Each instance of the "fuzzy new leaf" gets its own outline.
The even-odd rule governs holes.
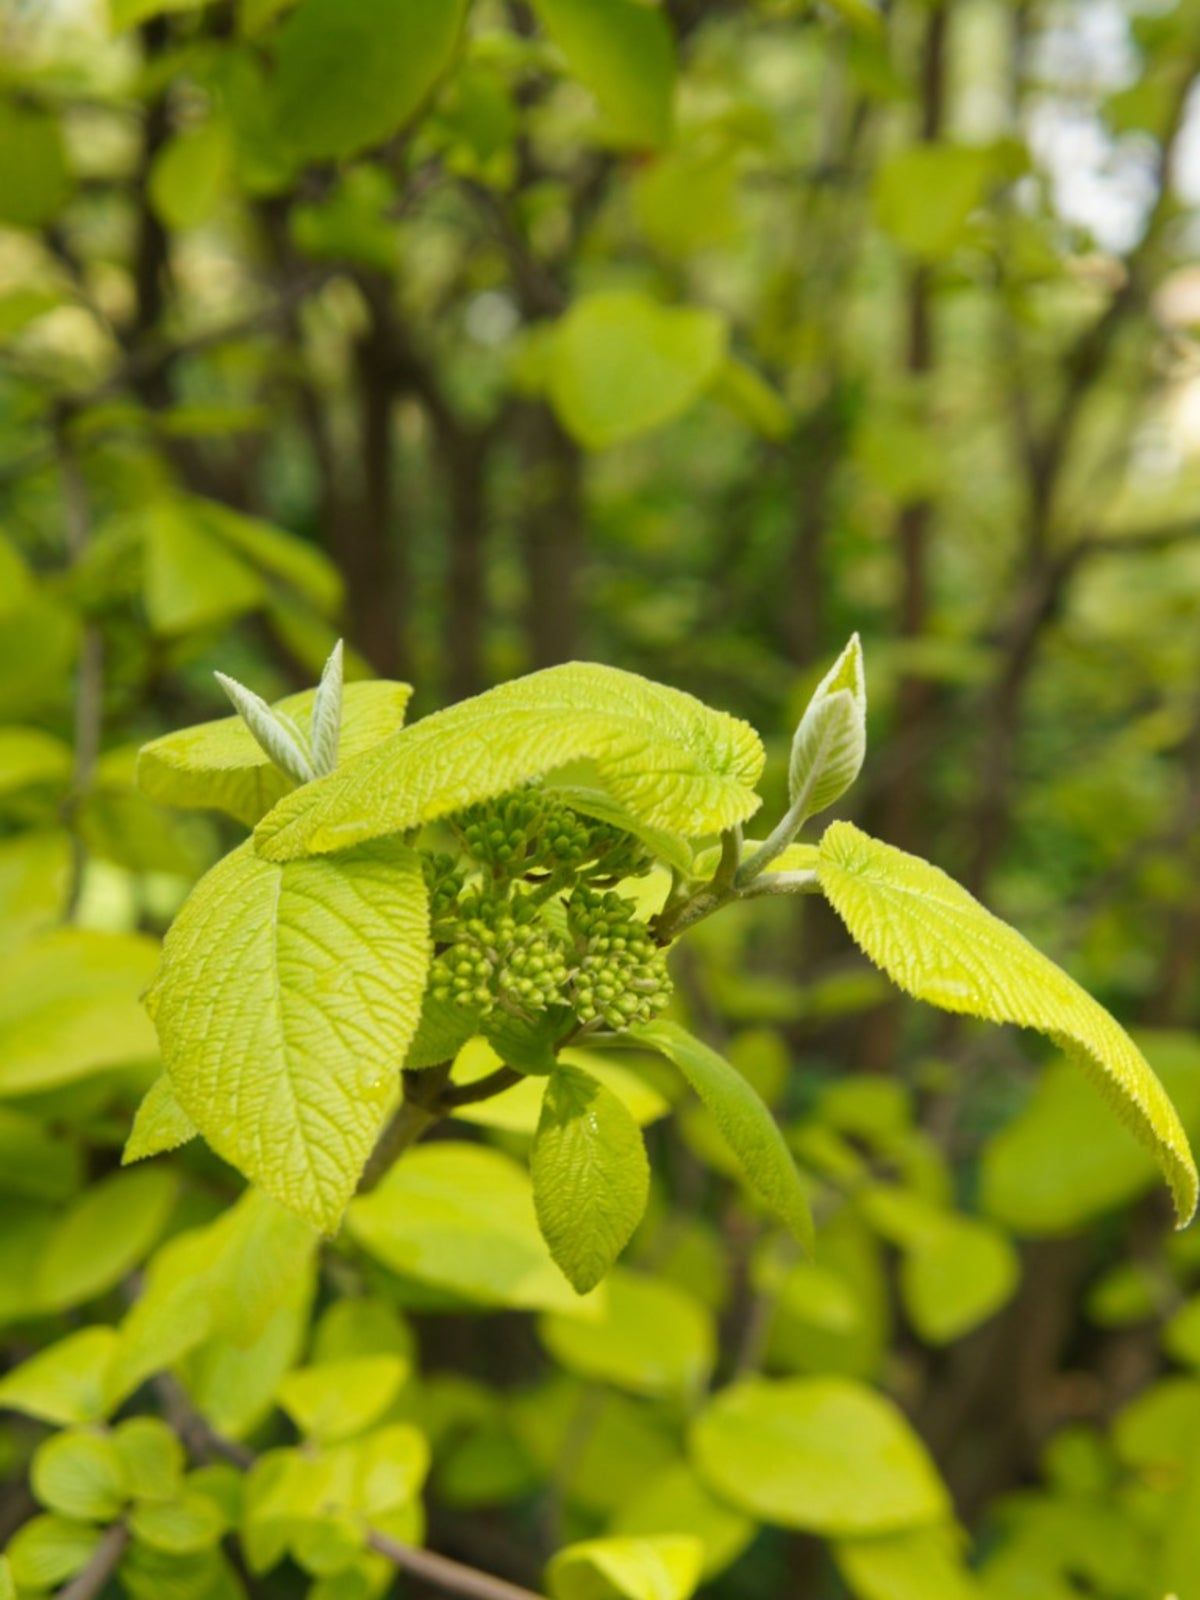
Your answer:
[[[217,672],[215,676],[259,746],[272,762],[297,783],[306,783],[315,776],[309,756],[297,740],[295,726],[282,718],[258,695],[227,675]]]
[[[148,1001],[159,1035],[162,1055],[178,1104],[216,1151],[277,1199],[326,1231],[335,1230],[396,1090],[397,1074],[418,1022],[428,960],[427,897],[416,856],[394,843],[371,846],[335,857],[280,865],[255,855],[248,841],[219,863],[194,889],[165,940],[162,965]]]
[[[589,759],[601,784],[614,799],[645,824],[691,838],[717,832],[747,818],[760,804],[754,788],[764,763],[761,742],[747,723],[709,708],[691,696],[619,670],[593,664],[572,663],[517,679],[420,721],[356,760],[344,761],[337,772],[285,798],[260,824],[255,837],[260,853],[277,861],[322,854],[371,838],[402,832],[500,794],[573,761]]]
[[[539,1225],[556,1262],[579,1293],[587,1293],[605,1276],[642,1218],[649,1192],[649,1169],[642,1138],[636,1123],[620,1100],[586,1071],[560,1064],[548,1078],[530,1160],[535,1208]]]
[[[247,825],[253,825],[284,795],[294,787],[294,780],[281,770],[264,753],[240,717],[228,717],[166,735],[141,748],[137,771],[138,783],[143,792],[160,803],[183,808],[209,808],[224,811]],[[349,683],[343,691],[339,754],[342,761],[364,752],[400,729],[412,688],[406,684],[383,680]],[[278,701],[272,709],[311,734],[317,691],[311,689]]]
[[[853,783],[862,767],[866,748],[866,692],[861,645],[856,633],[812,696],[794,736],[789,767],[789,785],[791,804],[798,812],[797,824],[831,806]]]
[[[1170,1184],[1180,1225],[1187,1223],[1197,1206],[1197,1174],[1187,1137],[1174,1107],[1139,1049],[1109,1013],[1072,979],[939,869],[916,857],[871,838],[849,823],[833,823],[821,839],[820,886],[862,950],[907,993],[949,1011],[1041,1030],[1089,1073],[1141,1140],[1152,1149]]]
[[[343,643],[339,640],[328,658],[314,699],[310,740],[313,767],[317,776],[323,776],[333,771],[338,762],[343,690]]]

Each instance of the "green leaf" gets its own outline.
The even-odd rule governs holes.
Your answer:
[[[70,777],[72,766],[71,749],[62,741],[38,729],[18,727],[0,727],[0,795],[12,794],[29,787],[41,785],[60,786]]]
[[[726,355],[709,392],[711,397],[765,438],[775,440],[785,439],[795,424],[795,414],[786,401],[759,372],[732,355]]]
[[[594,1311],[585,1317],[548,1314],[539,1323],[539,1335],[556,1360],[580,1376],[648,1396],[678,1397],[696,1394],[710,1374],[715,1356],[715,1337],[710,1315],[690,1294],[668,1282],[616,1268],[605,1282],[604,1293]]]
[[[77,1331],[42,1350],[0,1378],[0,1409],[10,1409],[57,1426],[98,1421],[106,1414],[105,1377],[120,1340],[113,1328],[98,1326]]]
[[[169,1220],[178,1192],[178,1177],[162,1167],[134,1173],[116,1173],[89,1188],[58,1222],[40,1259],[35,1283],[29,1287],[33,1306],[59,1311],[90,1300],[123,1279],[149,1252]]]
[[[219,863],[193,890],[165,940],[161,968],[149,998],[167,1071],[179,1104],[216,1151],[268,1192],[325,1231],[335,1231],[396,1092],[398,1072],[418,1022],[428,960],[427,894],[416,855],[387,841],[342,855],[281,864],[254,855],[249,841]]]
[[[540,22],[565,55],[571,71],[595,94],[615,142],[636,147],[658,147],[668,143],[672,132],[675,77],[675,51],[670,27],[662,11],[635,0],[607,0],[600,6],[589,0],[532,0]]]
[[[123,1063],[152,1059],[156,1052],[154,1038],[138,998],[154,971],[158,948],[153,940],[137,935],[62,928],[41,935],[7,956],[0,998],[0,1096],[44,1090]]]
[[[711,1494],[688,1464],[681,1461],[636,1484],[610,1526],[614,1534],[643,1537],[667,1534],[687,1534],[700,1540],[704,1549],[703,1576],[711,1579],[738,1558],[750,1542],[756,1530],[754,1522]]]
[[[138,1107],[130,1134],[123,1151],[122,1163],[126,1165],[147,1157],[175,1149],[197,1136],[198,1130],[176,1100],[168,1074],[164,1073],[153,1084]]]
[[[74,1195],[83,1182],[81,1151],[75,1143],[65,1140],[57,1129],[45,1124],[36,1116],[6,1107],[0,1107],[0,1191],[37,1200],[63,1201]]]
[[[40,832],[27,832],[0,841],[0,952],[17,947],[58,922],[65,902],[71,867],[71,840],[65,830]]]
[[[83,1568],[103,1536],[102,1530],[86,1523],[51,1514],[36,1516],[19,1528],[6,1549],[12,1575],[20,1589],[40,1591],[64,1582]]]
[[[760,802],[753,791],[764,762],[760,740],[747,723],[711,709],[690,696],[619,670],[592,664],[568,664],[520,678],[421,720],[357,760],[344,759],[337,772],[285,798],[259,825],[254,839],[261,853],[278,860],[335,850],[368,838],[405,831],[511,789],[576,759],[590,757],[606,790],[647,825],[692,837],[720,831],[752,814]]]
[[[275,110],[278,130],[296,154],[311,158],[344,157],[383,141],[415,115],[453,59],[466,11],[466,0],[423,0],[420,5],[395,4],[393,0],[356,0],[352,7],[339,0],[302,0],[285,20],[276,45]]]
[[[0,1600],[17,1600],[17,1593],[10,1563],[7,1557],[0,1555]]]
[[[217,1330],[184,1357],[181,1373],[190,1398],[211,1426],[223,1437],[245,1439],[270,1416],[281,1380],[299,1361],[308,1335],[315,1280],[315,1263],[310,1256],[302,1262],[277,1305],[252,1338]]]
[[[121,1461],[124,1479],[131,1497],[140,1500],[168,1500],[173,1498],[181,1485],[185,1466],[185,1455],[183,1445],[169,1426],[157,1417],[132,1417],[113,1429],[112,1439]]]
[[[763,1521],[831,1537],[884,1533],[942,1520],[950,1510],[948,1496],[924,1448],[894,1404],[863,1385],[840,1377],[817,1377],[775,1382],[756,1379],[734,1385],[715,1396],[693,1426],[692,1447],[697,1468],[715,1492]]]
[[[225,1531],[225,1519],[218,1505],[206,1495],[186,1489],[179,1497],[168,1501],[142,1503],[135,1507],[130,1517],[130,1530],[137,1540],[153,1549],[176,1555],[193,1554],[216,1546]]]
[[[137,514],[144,540],[144,595],[147,614],[154,633],[171,636],[183,634],[258,608],[269,598],[264,583],[250,567],[211,536],[183,499],[161,499]]]
[[[581,1302],[552,1261],[537,1226],[528,1175],[518,1164],[494,1149],[442,1140],[409,1150],[374,1191],[353,1201],[346,1216],[347,1231],[362,1247],[395,1272],[477,1303],[523,1309],[560,1308],[577,1314]]]
[[[31,1483],[38,1500],[48,1509],[67,1517],[88,1521],[107,1522],[118,1516],[128,1493],[121,1457],[112,1439],[106,1434],[82,1430],[68,1430],[55,1435],[40,1446],[34,1456],[31,1473]]]
[[[55,219],[70,197],[71,180],[66,151],[57,117],[44,110],[0,99],[0,225],[36,229]]]
[[[304,1435],[322,1442],[333,1442],[363,1432],[389,1407],[410,1371],[410,1363],[398,1355],[382,1353],[331,1360],[289,1373],[279,1387],[278,1401]]]
[[[853,783],[861,770],[866,750],[866,690],[861,645],[856,633],[814,692],[794,735],[789,764],[789,799],[797,815],[797,825],[831,806]]]
[[[965,238],[970,214],[982,204],[997,173],[995,151],[943,143],[918,143],[902,149],[887,157],[876,169],[873,198],[877,223],[901,245],[921,259],[935,261],[951,253]]]
[[[104,1377],[109,1400],[120,1401],[152,1374],[171,1366],[211,1337],[220,1335],[248,1347],[262,1334],[278,1310],[303,1288],[318,1239],[309,1226],[261,1192],[251,1189],[211,1225],[176,1236],[158,1250],[147,1269],[145,1290],[121,1325],[118,1347]]]
[[[578,300],[550,332],[547,375],[550,397],[566,429],[588,449],[601,450],[638,436],[679,417],[699,399],[717,375],[726,352],[727,324],[720,314],[707,308],[666,306],[637,291],[614,291],[589,294]]]
[[[618,1098],[586,1072],[560,1063],[547,1079],[530,1161],[535,1211],[552,1256],[581,1295],[595,1287],[610,1269],[641,1220],[649,1194],[649,1167],[638,1126]]]
[[[736,1157],[750,1191],[788,1227],[806,1249],[812,1249],[813,1231],[807,1196],[784,1138],[768,1108],[745,1078],[712,1049],[672,1021],[658,1020],[631,1030],[628,1038],[657,1050],[673,1063],[711,1112],[724,1139]]]
[[[193,229],[209,220],[228,191],[234,172],[235,151],[228,127],[219,118],[211,118],[200,126],[186,129],[169,140],[156,157],[148,179],[148,194],[155,213],[167,228],[178,230]]]
[[[206,723],[163,736],[141,748],[137,772],[139,786],[151,798],[163,804],[186,808],[209,808],[223,811],[252,826],[295,786],[290,779],[271,763],[238,715]],[[351,683],[345,686],[339,750],[342,762],[366,752],[400,729],[412,690],[407,684],[383,680]],[[306,736],[310,733],[316,689],[291,695],[275,703],[273,709],[289,717]]]
[[[553,1600],[688,1600],[694,1593],[701,1574],[703,1547],[698,1538],[681,1536],[599,1538],[569,1545],[558,1552],[547,1567],[547,1581]]]
[[[943,872],[918,858],[874,840],[847,822],[833,823],[821,840],[820,884],[824,892],[864,952],[906,992],[949,1011],[1034,1028],[1047,1034],[1090,1074],[1136,1134],[1154,1152],[1170,1184],[1180,1225],[1190,1220],[1197,1203],[1197,1176],[1187,1137],[1172,1105],[1138,1048],[1103,1007],[1014,930],[995,917]]]
[[[996,1229],[974,1218],[945,1215],[907,1249],[900,1273],[900,1289],[912,1324],[926,1342],[939,1345],[958,1339],[990,1317],[1012,1297],[1020,1275],[1019,1259],[1010,1241]]]
[[[834,1553],[839,1571],[858,1600],[983,1600],[984,1591],[963,1563],[958,1536],[952,1527],[936,1525],[873,1538],[843,1541],[835,1546]]]
[[[1027,1105],[985,1145],[981,1169],[981,1201],[986,1212],[1025,1236],[1052,1235],[1071,1231],[1148,1191],[1156,1180],[1153,1156],[1068,1061],[1052,1062],[1041,1076]],[[1135,1038],[1189,1130],[1200,1126],[1200,1047],[1193,1036],[1140,1030]]]
[[[219,502],[195,496],[184,496],[182,502],[192,519],[209,535],[241,557],[245,557],[256,570],[278,580],[295,595],[323,614],[335,613],[343,602],[344,582],[335,564],[310,541],[285,531],[258,517],[251,517]]]

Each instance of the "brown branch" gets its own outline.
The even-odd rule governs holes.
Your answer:
[[[526,1075],[509,1066],[501,1066],[477,1081],[457,1086],[450,1086],[442,1093],[437,1103],[440,1110],[447,1112],[494,1097],[519,1083]]]
[[[129,1533],[124,1523],[116,1523],[107,1529],[85,1566],[80,1573],[59,1591],[57,1600],[94,1600],[102,1593],[119,1564],[129,1541]]]
[[[543,1600],[537,1593],[439,1554],[403,1543],[388,1536],[373,1532],[367,1536],[369,1547],[401,1570],[409,1573],[445,1593],[462,1596],[466,1600]]]

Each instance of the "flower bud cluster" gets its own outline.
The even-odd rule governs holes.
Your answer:
[[[614,1030],[649,1021],[666,1005],[672,991],[664,954],[649,939],[644,924],[636,918],[634,904],[612,891],[603,892],[579,884],[567,901],[568,928],[577,953],[573,983],[572,1008],[582,1023],[600,1018]]]
[[[506,894],[480,891],[469,893],[460,904],[451,942],[433,961],[430,978],[432,998],[476,1009],[484,1016],[499,1004],[528,1013],[539,1012],[564,1001],[570,974],[565,947],[544,922],[530,896],[524,893]]]
[[[531,784],[518,792],[468,808],[456,821],[467,852],[495,878],[518,878],[530,873],[570,883],[590,866],[591,873],[615,878],[647,870],[651,860],[640,842],[620,829],[582,816],[548,790]]]

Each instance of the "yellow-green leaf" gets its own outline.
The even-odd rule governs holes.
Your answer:
[[[693,838],[716,832],[750,816],[760,804],[754,788],[764,763],[761,742],[747,723],[711,709],[693,697],[620,670],[589,663],[572,663],[519,678],[422,720],[326,777],[288,796],[260,823],[254,839],[261,854],[279,860],[333,851],[365,839],[401,832],[507,791],[570,762],[589,757],[602,784],[614,798],[647,825]]]
[[[588,1072],[559,1063],[547,1079],[530,1164],[536,1215],[552,1255],[579,1293],[586,1293],[599,1283],[623,1249],[643,1216],[649,1191],[649,1167],[639,1129],[621,1101]]]
[[[339,856],[280,864],[255,855],[249,841],[221,861],[194,889],[165,940],[162,964],[149,999],[172,1088],[181,1107],[214,1149],[285,1205],[326,1231],[335,1230],[396,1092],[398,1073],[419,1017],[428,959],[427,895],[416,856],[394,842],[368,846]]]
[[[703,1547],[699,1539],[686,1535],[673,1536],[600,1538],[569,1545],[557,1553],[547,1568],[547,1581],[553,1600],[690,1600],[701,1575]]]
[[[819,876],[822,889],[863,951],[907,993],[945,1010],[1040,1030],[1085,1068],[1139,1137],[1155,1154],[1169,1182],[1181,1226],[1194,1214],[1197,1198],[1197,1173],[1186,1134],[1170,1101],[1141,1052],[1112,1016],[1071,978],[940,870],[916,857],[875,840],[847,822],[837,822],[822,836]]]
[[[812,1247],[813,1229],[808,1200],[791,1155],[772,1114],[748,1081],[716,1052],[675,1023],[660,1019],[629,1031],[629,1037],[660,1052],[676,1066],[712,1114],[724,1140],[736,1157],[747,1184],[756,1197],[784,1222],[807,1249]]]

